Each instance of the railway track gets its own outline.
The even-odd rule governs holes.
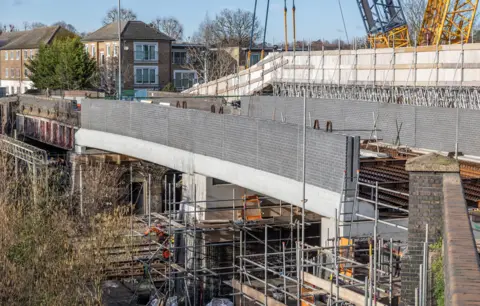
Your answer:
[[[373,162],[370,160],[361,164],[359,179],[360,182],[368,183],[373,185],[377,182],[384,187],[397,191],[409,193],[409,175],[405,168],[405,164],[406,160],[395,160],[394,162],[384,161],[379,159]],[[470,205],[476,205],[480,202],[480,164],[464,161],[460,161],[460,173],[462,178],[465,198]],[[402,195],[384,190],[379,191],[379,200],[387,204],[402,207],[408,207],[408,196]],[[360,193],[362,197],[371,198],[372,194],[371,189],[367,188],[361,188]]]

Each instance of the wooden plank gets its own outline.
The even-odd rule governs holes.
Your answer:
[[[232,284],[231,282],[232,287],[239,291],[243,291],[243,293],[254,299],[259,302],[264,303],[265,301],[265,295],[259,291],[249,286],[245,285],[246,284],[241,285],[239,281],[235,280],[232,280]],[[286,305],[272,298],[267,296],[267,301],[266,305],[269,306],[286,306]]]
[[[358,293],[349,289],[340,287],[339,290],[339,294],[341,299],[349,302],[357,306],[363,306],[365,298],[364,295]],[[330,290],[331,282],[317,277],[309,273],[303,272],[303,277],[304,281],[322,289],[329,292]],[[377,305],[382,306],[386,306],[386,305],[377,301]],[[336,291],[335,284],[333,286],[333,290]]]

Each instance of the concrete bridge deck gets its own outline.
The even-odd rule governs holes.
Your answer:
[[[219,114],[193,110],[172,108],[155,105],[133,102],[97,100],[85,100],[82,105],[82,128],[76,132],[75,141],[76,146],[89,147],[123,154],[169,167],[188,174],[199,174],[223,180],[280,200],[300,206],[302,198],[303,156],[302,143],[303,129],[300,125],[283,123],[269,120]],[[332,217],[339,203],[343,177],[345,172],[352,175],[358,167],[359,145],[359,138],[336,133],[328,133],[307,128],[306,169],[306,209],[323,216]]]

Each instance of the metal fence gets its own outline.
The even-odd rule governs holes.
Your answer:
[[[254,168],[299,181],[302,177],[302,128],[298,125],[231,115],[218,114],[190,109],[179,109],[137,102],[94,100],[86,99],[82,106],[82,128],[106,132],[144,140]],[[348,136],[309,129],[307,130],[306,165],[306,183],[339,192],[341,188],[343,174],[347,167],[347,150],[353,138]]]

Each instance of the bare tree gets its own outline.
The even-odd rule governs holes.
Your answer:
[[[107,57],[105,63],[99,66],[99,71],[98,69],[99,77],[99,86],[106,94],[111,96],[116,95],[117,91],[117,86],[116,82],[118,75],[118,57]]]
[[[204,44],[207,48],[215,43],[214,31],[213,30],[214,25],[208,14],[206,14],[204,20],[200,23],[198,31],[194,33],[192,38],[192,42],[199,44]]]
[[[115,213],[111,213],[97,209],[98,214],[93,218],[82,218],[72,212],[67,211],[69,207],[78,207],[78,201],[68,193],[69,174],[66,165],[52,165],[39,171],[42,177],[48,177],[48,180],[39,179],[29,171],[27,165],[20,163],[16,165],[10,156],[0,153],[0,231],[2,235],[0,242],[0,274],[9,276],[0,278],[0,304],[5,305],[100,305],[102,296],[97,285],[105,278],[104,269],[108,260],[102,254],[102,249],[118,244],[124,236],[118,229],[127,228],[127,219]],[[98,194],[88,193],[95,197],[94,203],[101,203],[105,196],[99,191]],[[7,179],[18,170],[18,178],[14,181]],[[98,181],[99,186],[105,181]],[[91,167],[89,170],[99,172]]]
[[[13,24],[9,24],[9,32],[15,32],[19,31],[17,27]]]
[[[118,10],[115,6],[108,11],[106,15],[102,21],[103,25],[106,25],[114,22],[118,20]],[[121,17],[120,17],[122,21],[130,21],[135,20],[137,19],[137,15],[130,9],[121,9],[120,13]]]
[[[187,52],[187,59],[186,68],[197,72],[197,76],[201,82],[205,82],[212,81],[231,74],[236,71],[236,62],[231,53],[234,49],[227,47],[221,48],[207,49],[204,47],[195,46],[189,48]]]
[[[252,12],[239,9],[233,10],[225,9],[217,15],[213,23],[213,33],[217,42],[221,42],[225,46],[237,46],[246,47],[249,45],[252,27],[253,27],[253,43],[260,39],[262,31],[258,18],[253,19],[253,14]]]
[[[118,78],[118,57],[114,56],[106,57],[104,62],[99,64],[98,73],[98,85],[100,89],[104,91],[108,95],[116,95],[117,93],[118,86],[117,82]],[[128,83],[133,82],[134,75],[129,71],[133,71],[133,65],[122,61],[122,83]]]
[[[425,10],[426,6],[426,0],[405,0],[402,2],[405,16],[409,29],[411,39],[416,39],[421,28]]]
[[[54,26],[60,26],[69,31],[75,33],[77,33],[77,31],[75,27],[71,24],[69,24],[64,21],[60,21],[53,24],[51,25]]]
[[[46,27],[46,24],[39,22],[34,22],[30,23],[30,29],[40,28],[42,27]]]
[[[149,24],[157,30],[164,33],[172,38],[176,40],[181,40],[183,36],[183,26],[176,18],[172,17],[160,18],[162,17],[158,17]]]
[[[204,21],[200,25],[198,32],[195,34],[194,38],[197,42],[208,43],[208,45],[235,46],[245,47],[249,46],[252,27],[253,27],[253,36],[252,38],[254,43],[260,39],[262,31],[258,18],[253,19],[253,14],[252,12],[239,9],[235,10],[223,9],[212,21],[207,15]]]

